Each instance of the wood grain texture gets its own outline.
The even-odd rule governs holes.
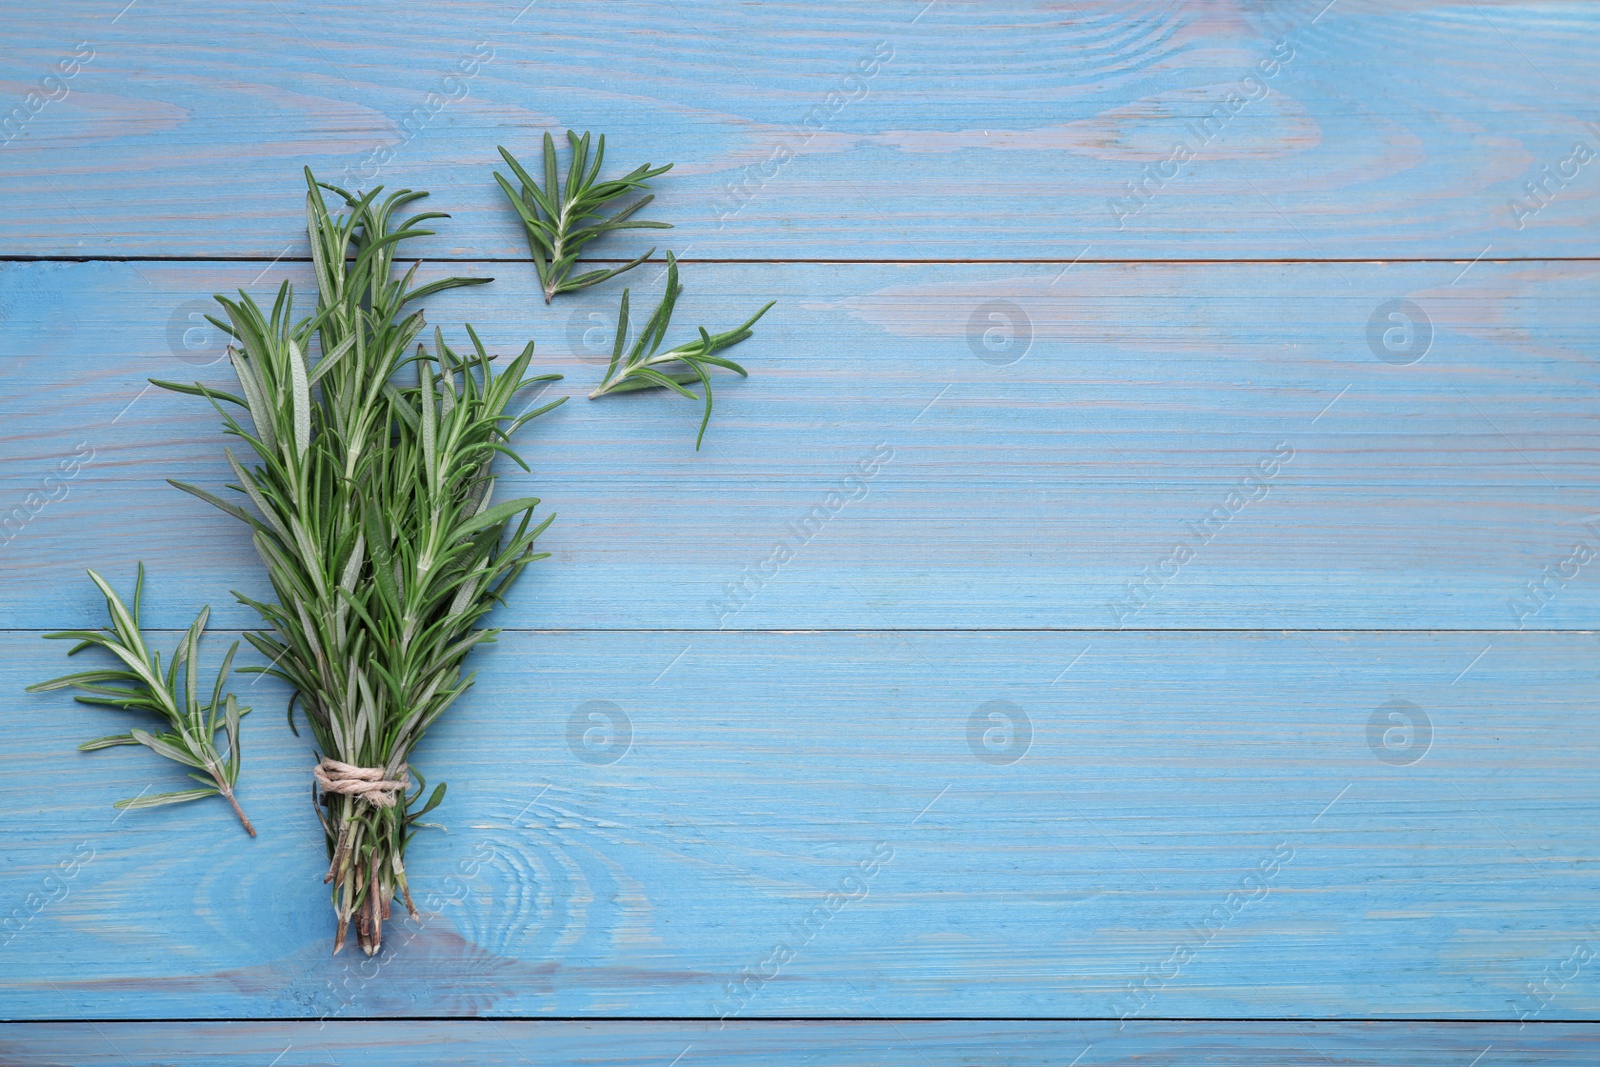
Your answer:
[[[0,899],[14,916],[0,982],[0,1011],[7,1019],[459,1016],[1296,1018],[1591,1019],[1600,1003],[1594,976],[1599,742],[1593,730],[1594,635],[1472,634],[1119,633],[624,633],[518,632],[476,655],[481,684],[429,733],[414,766],[451,789],[437,816],[450,832],[421,835],[408,859],[423,922],[396,921],[380,961],[328,956],[331,934],[319,839],[308,799],[309,747],[283,729],[281,689],[250,686],[242,801],[262,835],[247,841],[220,804],[115,815],[110,802],[183,779],[141,752],[73,753],[116,713],[75,707],[59,694],[20,696],[21,686],[59,665],[35,634],[0,637],[0,692],[10,739],[0,760]],[[1410,721],[1382,718],[1398,699]]]
[[[1592,256],[1600,190],[1594,163],[1573,161],[1577,142],[1600,152],[1594,102],[1600,70],[1585,58],[1600,16],[1591,5],[1301,0],[1288,4],[1142,2],[996,5],[914,0],[872,5],[453,2],[422,7],[389,1],[344,8],[287,0],[262,11],[226,0],[170,5],[90,0],[11,11],[0,72],[17,135],[1,148],[0,193],[8,206],[6,254],[276,257],[299,224],[301,166],[328,178],[435,189],[459,221],[428,255],[525,257],[521,235],[490,176],[497,143],[531,151],[545,129],[607,130],[617,165],[673,159],[678,168],[661,183],[660,216],[679,225],[669,245],[692,257],[873,259],[1274,258],[1385,257]],[[68,80],[41,89],[43,80],[81,45],[92,57]],[[1519,218],[1512,200],[1542,207]]]
[[[262,1067],[321,1067],[329,1063],[391,1067],[510,1067],[532,1063],[545,1067],[590,1067],[596,1063],[658,1067],[675,1061],[681,1067],[734,1063],[754,1067],[957,1067],[1000,1062],[1011,1067],[1102,1067],[1109,1064],[1221,1064],[1243,1067],[1460,1067],[1486,1051],[1501,1065],[1592,1064],[1600,1035],[1584,1024],[1556,1024],[1518,1029],[1515,1025],[1420,1022],[1132,1022],[1122,1029],[1107,1023],[937,1022],[895,1020],[729,1023],[630,1021],[460,1021],[165,1023],[31,1024],[0,1027],[0,1052],[13,1067],[163,1067],[177,1061],[195,1067]]]
[[[1465,271],[1452,264],[1079,265],[1068,272],[1042,265],[698,265],[688,270],[674,337],[738,322],[769,296],[780,302],[735,354],[753,369],[749,381],[725,378],[703,452],[693,452],[695,405],[669,395],[583,400],[600,374],[584,341],[607,343],[618,293],[588,293],[545,314],[524,264],[466,265],[496,282],[429,303],[429,316],[459,338],[466,319],[500,352],[537,340],[536,366],[569,374],[551,391],[576,398],[522,434],[533,474],[511,473],[502,492],[541,496],[559,516],[543,542],[556,556],[526,576],[499,625],[574,628],[1350,627],[1503,629],[1600,627],[1600,582],[1573,546],[1600,547],[1592,528],[1597,486],[1597,264],[1482,262]],[[0,590],[0,621],[12,628],[51,628],[97,606],[83,567],[128,574],[141,558],[152,568],[152,622],[185,626],[199,603],[211,603],[219,626],[255,624],[227,591],[269,592],[242,525],[165,485],[169,476],[216,488],[229,482],[218,418],[204,401],[149,388],[148,376],[229,383],[220,337],[192,325],[214,290],[270,288],[256,264],[28,264],[0,267],[0,355],[17,383],[0,426],[0,514],[9,579]],[[1392,299],[1410,299],[1431,322],[1431,346],[1418,362],[1399,366],[1377,358],[1367,336],[1374,313]],[[1017,362],[986,362],[983,331],[1011,329]],[[653,295],[656,270],[642,268],[633,286]],[[1289,455],[1265,478],[1258,464]],[[70,479],[56,470],[85,456]]]
[[[1596,500],[1600,150],[1594,6],[1438,0],[809,4],[448,0],[441,5],[75,1],[7,12],[0,76],[0,723],[0,1021],[3,1063],[907,1063],[1497,1064],[1595,1061],[1600,738],[1593,731],[1600,528]],[[283,728],[284,690],[248,681],[244,802],[263,835],[248,841],[216,805],[115,815],[111,801],[182,781],[144,752],[74,753],[112,714],[20,691],[61,666],[36,631],[97,622],[85,565],[125,583],[138,559],[153,568],[147,620],[178,627],[207,601],[219,626],[252,625],[227,590],[267,591],[241,529],[163,483],[227,481],[215,419],[200,402],[145,388],[146,377],[227,379],[202,319],[211,292],[306,281],[301,168],[353,184],[425,187],[453,218],[411,251],[499,281],[433,301],[429,317],[454,332],[468,318],[500,352],[537,339],[540,365],[569,374],[545,396],[586,394],[621,286],[542,307],[519,230],[491,179],[497,143],[531,156],[544,130],[603,129],[615,165],[675,160],[653,211],[686,265],[679,328],[729,326],[771,297],[780,303],[739,353],[755,377],[723,387],[700,455],[688,403],[658,395],[569,403],[526,435],[532,474],[506,480],[561,514],[477,666],[483,681],[427,738],[416,766],[452,791],[411,858],[423,919],[395,923],[383,957],[333,959],[305,744]],[[652,266],[630,274],[635,300],[662,283]]]

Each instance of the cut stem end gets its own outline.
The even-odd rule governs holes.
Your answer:
[[[253,838],[257,836],[253,825],[236,800],[231,790],[225,788],[222,793],[231,805],[247,833]]]

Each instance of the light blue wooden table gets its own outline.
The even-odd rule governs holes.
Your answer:
[[[70,1],[10,9],[0,50],[0,457],[0,1064],[1110,1064],[1590,1064],[1600,1061],[1600,734],[1596,730],[1600,556],[1600,230],[1600,11],[1579,2],[695,3]],[[452,791],[409,859],[424,918],[394,924],[382,958],[333,957],[306,743],[283,726],[284,690],[250,683],[242,800],[261,832],[247,840],[219,803],[116,815],[112,800],[185,781],[140,751],[75,752],[111,715],[21,690],[62,666],[39,632],[99,623],[86,566],[126,582],[139,559],[152,571],[146,619],[176,629],[206,602],[223,632],[254,624],[229,591],[269,592],[242,528],[164,484],[227,482],[215,416],[146,378],[227,379],[220,338],[197,318],[214,292],[309,283],[301,170],[337,181],[428,189],[452,218],[417,246],[425,272],[497,279],[429,301],[430,322],[473,322],[497,352],[532,340],[570,402],[524,436],[533,472],[510,479],[560,512],[538,564],[496,619],[506,636],[476,656],[481,682],[432,732],[415,762]],[[704,451],[693,451],[694,409],[666,395],[586,403],[619,281],[543,306],[519,229],[491,178],[498,143],[530,156],[545,130],[603,130],[615,165],[673,161],[654,208],[684,264],[680,327],[726,328],[772,297],[779,304],[737,354],[754,376],[722,388]],[[649,264],[628,275],[636,297],[662,284]],[[621,238],[597,250],[620,260],[647,245]]]

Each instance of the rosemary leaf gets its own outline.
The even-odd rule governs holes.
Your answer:
[[[74,698],[81,703],[145,712],[164,722],[169,731],[158,735],[139,728],[83,743],[78,749],[86,751],[125,745],[142,745],[161,756],[205,773],[190,777],[215,783],[207,788],[131,798],[114,803],[117,809],[145,808],[220,795],[225,797],[252,838],[256,832],[233,795],[241,759],[237,720],[250,709],[240,709],[232,695],[222,693],[239,642],[233,644],[216,674],[209,701],[202,703],[199,681],[199,644],[210,610],[205,607],[184,635],[163,675],[160,653],[149,650],[139,626],[139,611],[144,581],[144,566],[139,564],[133,607],[129,608],[103,578],[92,570],[87,573],[105,597],[112,625],[104,630],[46,633],[48,639],[77,641],[69,655],[90,647],[101,647],[120,661],[123,667],[78,672],[27,687],[29,693],[71,688],[90,695]],[[215,733],[225,727],[228,741],[226,756],[216,748]]]
[[[113,807],[120,810],[130,810],[156,807],[219,795],[219,790],[215,788],[202,788],[190,790],[150,795],[142,795],[114,802]]]
[[[522,462],[510,445],[510,432],[554,404],[527,413],[513,410],[520,389],[560,375],[527,375],[532,344],[500,370],[469,326],[470,351],[456,352],[436,329],[432,347],[417,342],[423,314],[406,306],[422,297],[488,279],[448,278],[413,287],[417,267],[398,270],[398,247],[438,213],[398,214],[425,192],[350,193],[307,174],[307,225],[319,290],[315,314],[296,318],[293,289],[284,282],[269,311],[247,294],[222,299],[243,403],[224,408],[226,396],[195,385],[178,391],[206,395],[244,450],[228,453],[239,501],[187,484],[172,483],[246,523],[274,590],[271,603],[234,594],[259,613],[269,630],[244,635],[270,665],[247,669],[281,678],[291,687],[290,725],[298,706],[315,739],[317,763],[312,793],[325,834],[338,952],[352,923],[365,953],[379,952],[392,899],[400,897],[414,916],[402,857],[421,817],[444,798],[442,783],[424,800],[425,782],[409,761],[428,727],[473,683],[464,658],[496,633],[477,626],[537,555],[532,544],[553,516],[532,526],[533,497],[493,503],[496,455]],[[225,699],[223,724],[231,738],[238,731],[235,704]],[[325,192],[344,202],[330,212]]]
[[[669,251],[666,288],[663,297],[630,350],[623,351],[630,325],[628,314],[629,292],[624,290],[619,309],[613,355],[601,385],[589,394],[590,400],[609,394],[663,387],[693,400],[703,400],[704,410],[696,441],[696,451],[700,448],[712,412],[713,396],[708,367],[719,367],[749,377],[743,366],[715,354],[752,336],[752,326],[776,303],[770,301],[740,326],[714,335],[701,326],[698,339],[659,353],[677,298],[681,293],[675,256]],[[697,396],[685,386],[699,381],[703,389],[703,397]]]
[[[543,140],[545,183],[542,187],[504,146],[498,149],[521,186],[517,189],[497,171],[494,176],[521,219],[547,304],[557,293],[573,291],[592,286],[631,269],[652,255],[654,248],[622,266],[571,276],[579,256],[589,242],[607,233],[624,229],[667,229],[671,224],[635,219],[635,215],[655,198],[652,193],[606,216],[603,209],[617,199],[647,189],[649,180],[670,170],[673,164],[653,168],[645,163],[620,179],[598,181],[605,148],[604,134],[600,136],[590,162],[590,133],[580,136],[569,130],[570,159],[565,186],[558,179],[556,146],[548,131]]]

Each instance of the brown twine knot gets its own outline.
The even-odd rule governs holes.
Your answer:
[[[359,797],[380,808],[391,808],[410,785],[406,767],[402,766],[398,779],[387,779],[382,768],[362,768],[325,757],[314,767],[313,774],[323,791]]]

